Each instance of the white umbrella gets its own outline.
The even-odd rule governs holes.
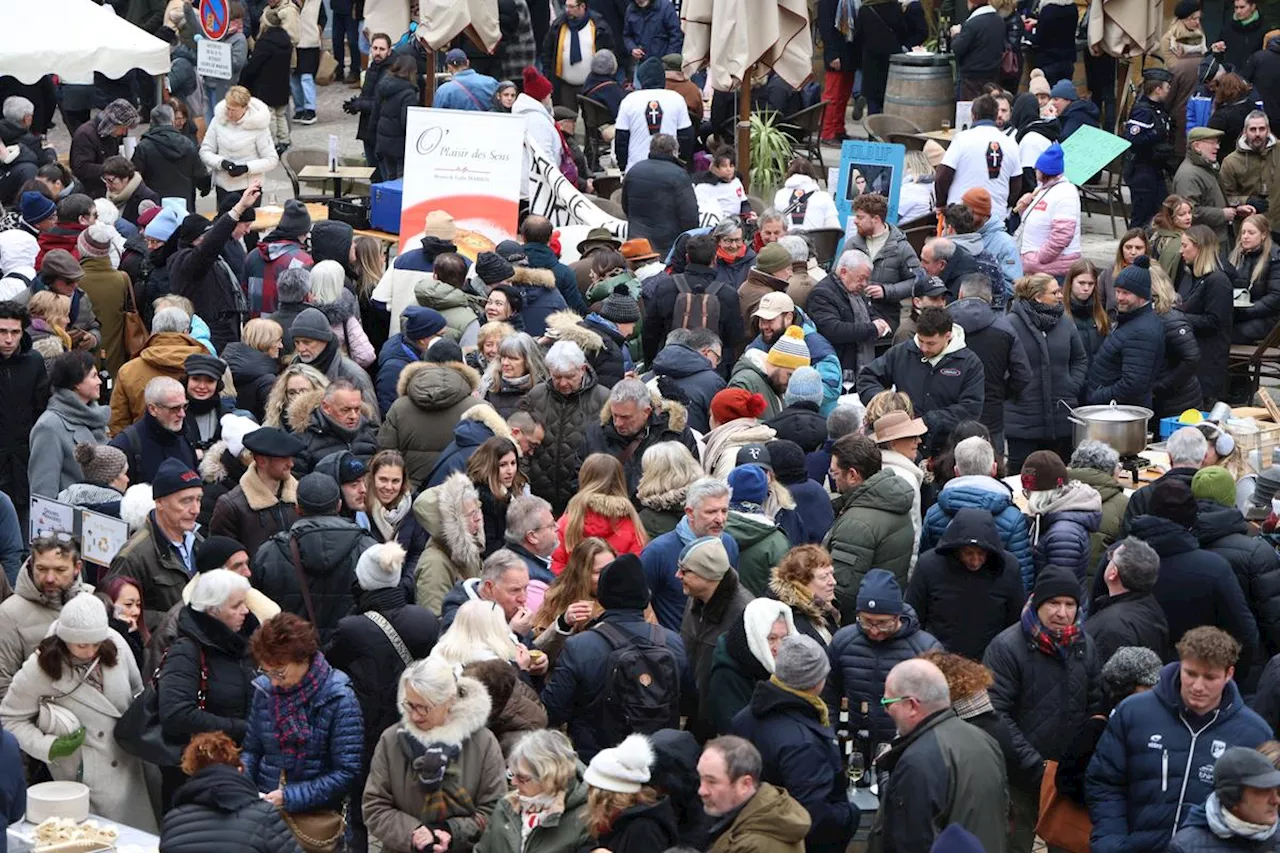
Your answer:
[[[1090,47],[1098,47],[1111,56],[1131,58],[1154,51],[1158,43],[1163,17],[1163,0],[1091,0],[1089,7],[1088,40]]]
[[[750,174],[749,128],[751,79],[754,66],[767,66],[794,88],[800,88],[812,74],[812,45],[806,0],[684,0],[681,11],[685,39],[683,48],[684,70],[688,75],[707,67],[713,89],[727,91],[740,87],[737,155],[740,168],[745,180]]]
[[[415,35],[433,50],[445,49],[454,39],[465,32],[472,41],[491,54],[501,39],[496,0],[421,0],[419,25]]]
[[[170,67],[169,45],[90,0],[9,0],[0,3],[0,75],[12,75],[24,84],[33,84],[47,74],[56,74],[63,82],[88,84],[94,82],[94,71],[116,80],[135,67],[153,75],[168,74]]]

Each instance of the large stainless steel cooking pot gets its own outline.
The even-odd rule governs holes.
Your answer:
[[[1122,455],[1138,454],[1146,448],[1148,435],[1148,422],[1155,415],[1152,410],[1138,406],[1116,404],[1113,400],[1110,404],[1087,406],[1073,409],[1068,406],[1073,427],[1073,448],[1086,439],[1094,439],[1108,444]]]

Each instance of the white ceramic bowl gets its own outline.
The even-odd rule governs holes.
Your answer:
[[[51,817],[66,818],[79,822],[87,819],[90,812],[90,789],[85,784],[69,781],[55,781],[38,784],[30,787],[27,792],[27,805],[26,820],[34,824],[38,824]]]

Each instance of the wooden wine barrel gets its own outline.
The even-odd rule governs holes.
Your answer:
[[[891,56],[883,111],[912,121],[923,131],[940,129],[944,121],[952,122],[955,112],[955,85],[953,75],[951,54],[922,54],[902,53]]]

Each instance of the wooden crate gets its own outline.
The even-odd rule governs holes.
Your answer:
[[[1235,427],[1231,430],[1246,464],[1257,473],[1271,466],[1272,451],[1280,444],[1280,424],[1267,421],[1257,420],[1258,432],[1244,432]],[[1257,450],[1258,466],[1254,465],[1251,459],[1253,452]]]

